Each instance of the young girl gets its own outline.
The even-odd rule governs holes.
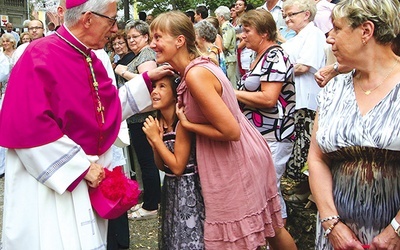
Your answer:
[[[176,85],[176,77],[169,76],[155,82],[151,95],[153,107],[158,110],[158,118],[148,117],[144,123],[143,129],[149,142],[153,149],[156,163],[159,169],[165,172],[161,203],[161,227],[159,235],[159,249],[204,249],[203,237],[204,211],[204,206],[196,163],[194,135],[182,127],[178,120],[175,112],[177,99]]]

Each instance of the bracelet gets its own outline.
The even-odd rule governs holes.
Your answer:
[[[125,70],[121,73],[121,77],[124,77],[124,75],[126,72],[126,70]]]
[[[339,219],[333,223],[324,233],[324,237],[327,238],[328,238],[329,234],[333,231],[334,227],[341,221]]]
[[[321,219],[320,218],[320,223],[322,223],[326,222],[330,220],[336,219],[340,219],[340,216],[338,215],[333,215],[335,216],[331,216]]]

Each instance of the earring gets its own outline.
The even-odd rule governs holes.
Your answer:
[[[181,47],[178,45],[175,47],[178,49]]]
[[[365,40],[363,38],[362,43],[364,46],[367,44]]]

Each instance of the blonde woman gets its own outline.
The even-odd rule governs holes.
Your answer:
[[[168,63],[182,76],[181,81],[177,89],[179,106],[177,110],[180,124],[187,130],[196,134],[196,146],[197,160],[206,214],[204,229],[204,237],[205,249],[255,249],[266,244],[266,239],[272,245],[275,250],[280,249],[291,250],[296,248],[294,241],[283,226],[280,203],[276,182],[273,163],[270,151],[266,142],[259,132],[249,123],[239,108],[235,94],[228,79],[219,68],[207,58],[199,56],[195,44],[195,32],[192,24],[185,14],[175,11],[161,14],[151,23],[152,40],[151,47],[157,52],[157,63]]]

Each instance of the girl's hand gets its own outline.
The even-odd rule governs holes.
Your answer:
[[[160,128],[160,123],[159,125],[158,119],[154,119],[152,116],[148,116],[143,124],[142,130],[143,130],[146,135],[148,140],[152,147],[154,142],[160,139],[162,140],[162,136],[163,132]]]

